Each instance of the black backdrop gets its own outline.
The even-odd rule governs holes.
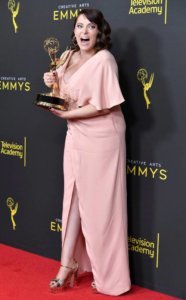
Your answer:
[[[43,40],[51,36],[59,38],[61,46],[59,55],[69,44],[73,21],[79,9],[92,7],[101,9],[112,28],[113,51],[119,66],[121,88],[126,99],[123,109],[127,124],[127,163],[128,185],[129,235],[129,247],[132,281],[137,284],[182,298],[186,297],[185,279],[186,275],[185,252],[186,243],[185,234],[186,223],[185,218],[185,154],[186,150],[185,135],[185,83],[186,23],[185,14],[186,4],[184,0],[122,0],[68,1],[21,1],[5,0],[0,2],[0,177],[0,242],[56,259],[60,258],[61,220],[63,186],[62,163],[66,123],[34,105],[36,94],[47,90],[43,83],[43,73],[49,65],[49,57],[43,49]]]

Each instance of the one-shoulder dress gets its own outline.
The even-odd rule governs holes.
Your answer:
[[[64,76],[65,70],[72,53],[72,51],[65,63],[57,69],[59,80],[60,97],[69,101],[69,109],[77,109],[88,104],[94,105],[97,110],[107,109],[111,109],[111,112],[107,114],[84,119],[68,120],[67,124],[68,128],[65,143],[64,156],[64,190],[62,220],[62,245],[64,244],[74,185],[77,190],[82,232],[79,238],[75,252],[75,257],[79,265],[80,271],[92,271],[97,290],[102,293],[110,295],[119,295],[128,291],[131,285],[130,280],[128,254],[127,219],[126,176],[125,121],[119,105],[124,101],[119,85],[117,64],[112,54],[107,50],[100,50],[80,67],[71,77],[69,81],[65,83]]]

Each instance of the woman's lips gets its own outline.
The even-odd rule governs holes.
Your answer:
[[[81,45],[88,45],[90,41],[90,39],[88,38],[80,38],[80,41]]]
[[[91,39],[87,38],[81,38],[81,40],[80,38],[81,42],[87,42]]]

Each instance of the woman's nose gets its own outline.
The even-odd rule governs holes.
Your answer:
[[[87,26],[84,26],[83,29],[83,33],[86,33],[88,30]]]

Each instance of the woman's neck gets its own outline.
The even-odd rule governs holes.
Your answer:
[[[97,52],[93,49],[89,51],[87,51],[79,50],[79,53],[80,59],[84,60],[88,59],[96,53]]]

